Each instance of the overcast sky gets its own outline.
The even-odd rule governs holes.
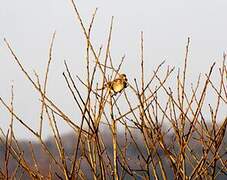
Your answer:
[[[138,1],[128,0],[116,0],[112,1],[102,0],[77,0],[76,3],[86,24],[89,22],[93,11],[97,7],[99,8],[96,18],[92,38],[92,42],[96,48],[105,43],[111,18],[114,15],[113,40],[111,50],[114,59],[118,62],[125,53],[126,57],[126,64],[123,68],[128,75],[132,77],[137,77],[137,66],[133,65],[139,60],[140,30],[144,31],[146,69],[152,71],[161,61],[166,60],[166,63],[177,67],[181,67],[183,63],[185,46],[187,41],[187,37],[191,37],[190,53],[189,58],[189,74],[192,80],[196,78],[200,72],[205,73],[214,61],[221,65],[223,52],[227,50],[227,0],[161,0],[157,1],[153,0],[142,0]],[[12,57],[6,47],[3,40],[5,37],[10,42],[16,53],[31,74],[35,70],[42,74],[48,58],[48,48],[53,31],[56,30],[57,34],[54,49],[53,63],[51,69],[48,91],[56,101],[65,111],[70,113],[74,111],[71,100],[66,98],[69,94],[65,87],[61,87],[65,84],[62,77],[62,72],[64,71],[63,60],[66,59],[77,74],[83,75],[84,71],[84,63],[80,60],[84,58],[84,38],[78,22],[76,21],[74,12],[69,0],[0,0],[0,96],[9,102],[10,98],[10,87],[13,81],[15,92],[15,105],[16,111],[32,128],[37,128],[39,115],[39,102],[37,98],[37,94],[33,92],[32,85],[28,82],[24,81],[24,77],[16,65],[12,60]],[[9,120],[7,115],[0,104],[0,126],[6,130]],[[20,125],[16,125],[17,133],[18,137],[26,137],[27,133],[22,130]],[[62,131],[67,131],[64,127]],[[44,132],[48,135],[47,131]]]

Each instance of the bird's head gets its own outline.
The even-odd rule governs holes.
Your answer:
[[[121,74],[120,73],[119,78],[123,79],[127,81],[127,79],[126,74]]]

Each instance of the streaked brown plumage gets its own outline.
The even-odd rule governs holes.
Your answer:
[[[120,74],[118,78],[117,78],[111,82],[111,87],[110,87],[111,89],[114,93],[115,96],[117,93],[121,93],[121,91],[127,87],[127,78],[125,74]]]
[[[101,89],[106,88],[108,88],[112,94],[112,95],[116,95],[117,93],[121,93],[123,89],[125,89],[127,86],[127,80],[128,82],[126,75],[124,74],[120,74],[117,78],[112,81],[107,82],[107,84]]]

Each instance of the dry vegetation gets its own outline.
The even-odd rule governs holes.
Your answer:
[[[38,74],[33,78],[23,66],[11,46],[5,38],[5,42],[15,61],[25,75],[27,80],[31,82],[35,90],[39,92],[41,101],[40,126],[38,133],[30,127],[14,112],[13,87],[12,92],[11,104],[7,104],[5,100],[0,97],[1,107],[5,107],[11,116],[11,122],[7,133],[1,131],[0,142],[0,153],[2,154],[0,166],[0,179],[122,179],[208,179],[227,178],[227,149],[225,135],[227,120],[226,114],[220,114],[220,108],[227,105],[227,72],[225,54],[223,58],[223,65],[218,69],[214,63],[201,81],[200,76],[197,82],[190,89],[186,89],[187,83],[187,66],[190,38],[187,42],[184,67],[178,71],[175,84],[167,85],[175,70],[169,66],[165,69],[164,61],[157,67],[147,82],[144,77],[143,40],[143,33],[141,33],[141,58],[139,63],[141,78],[129,81],[126,89],[114,96],[108,88],[99,89],[96,87],[104,87],[107,81],[113,80],[122,73],[121,68],[124,61],[124,56],[118,67],[114,67],[110,50],[113,18],[109,31],[107,46],[96,51],[91,42],[90,37],[96,10],[93,14],[90,25],[86,29],[76,6],[72,0],[76,16],[79,21],[87,43],[86,52],[87,76],[85,80],[73,75],[66,61],[64,65],[66,70],[63,74],[66,84],[72,96],[80,111],[80,122],[74,120],[61,110],[46,94],[48,78],[48,74],[52,59],[52,49],[55,37],[54,32],[49,51],[49,60],[47,64],[44,83],[42,85]],[[18,121],[37,138],[38,142],[20,142],[15,138],[13,125],[14,121]],[[63,121],[71,127],[73,134],[69,137],[61,136],[57,121]],[[42,140],[43,121],[48,121],[54,137],[50,140]],[[202,110],[207,107],[205,101],[211,90],[215,94],[216,100],[209,107],[209,114]],[[218,71],[218,84],[213,82],[211,76],[214,71]],[[86,90],[86,95],[77,87],[80,82]]]

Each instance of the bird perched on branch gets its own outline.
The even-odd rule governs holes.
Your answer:
[[[117,78],[111,82],[111,89],[114,93],[115,96],[117,93],[121,93],[121,91],[127,87],[127,80],[128,82],[126,75],[124,74],[120,74],[118,78]]]
[[[101,90],[105,88],[109,88],[107,89],[112,93],[114,93],[111,95],[116,95],[117,93],[121,93],[123,89],[125,89],[126,88],[128,84],[126,83],[128,82],[127,78],[125,74],[120,74],[117,78],[112,81],[107,82],[103,88],[97,90]]]

